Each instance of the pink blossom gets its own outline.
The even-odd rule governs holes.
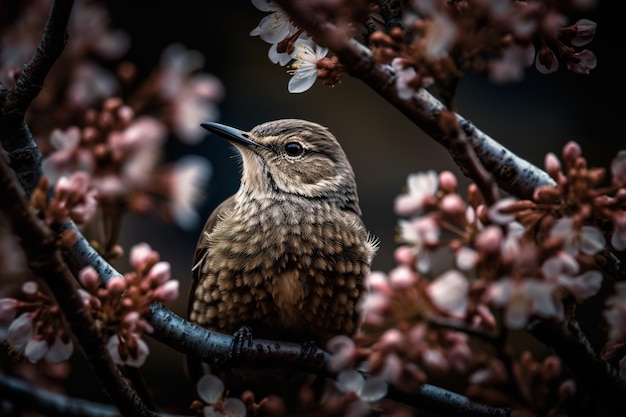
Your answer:
[[[295,44],[294,51],[290,54],[294,61],[289,67],[288,73],[292,76],[288,85],[288,91],[291,93],[301,93],[309,89],[314,83],[318,75],[318,62],[328,54],[328,48],[319,46],[309,39],[298,39]]]
[[[526,47],[513,44],[504,50],[502,57],[496,60],[491,61],[489,67],[489,78],[495,83],[519,82],[523,79],[525,72],[525,68],[532,64],[535,54],[534,48],[532,44]]]
[[[443,353],[440,349],[430,348],[426,348],[422,353],[421,358],[423,367],[428,370],[435,372],[444,373],[448,371],[450,367],[447,359]]]
[[[440,310],[449,315],[460,318],[464,318],[469,303],[468,296],[469,283],[466,277],[461,273],[455,270],[449,270],[437,278],[428,286],[427,291],[432,303]]]
[[[23,354],[30,362],[35,363],[43,359],[51,363],[54,363],[66,360],[70,357],[73,351],[73,345],[71,341],[63,342],[60,337],[56,337],[51,347],[46,340],[36,333],[35,325],[32,320],[32,313],[23,313],[12,322],[8,329],[6,340],[15,350]]]
[[[427,249],[428,245],[435,244],[438,242],[440,229],[435,219],[430,216],[423,216],[415,219],[411,221],[401,220],[399,222],[401,239],[406,242],[412,244],[415,248],[417,255],[417,267],[420,272],[427,272],[430,268],[430,256]]]
[[[159,260],[159,254],[151,248],[149,244],[143,242],[132,246],[130,252],[130,262],[134,269],[142,272],[148,262],[157,261]]]
[[[418,282],[418,277],[414,271],[410,267],[405,265],[401,265],[396,267],[390,271],[389,276],[389,282],[392,288],[396,290],[400,290],[407,289],[413,287]]]
[[[615,294],[608,298],[606,303],[607,309],[603,312],[609,327],[609,340],[613,342],[626,342],[626,282],[617,282],[615,285]]]
[[[331,356],[327,364],[328,369],[332,372],[338,372],[339,370],[351,368],[355,365],[356,357],[356,347],[352,338],[344,335],[339,335],[332,338],[327,342],[326,349],[331,355]]]
[[[473,268],[478,260],[478,252],[464,245],[455,252],[455,258],[456,264],[459,269],[467,271]]]
[[[626,211],[618,211],[614,213],[612,218],[614,229],[611,239],[611,245],[614,249],[618,251],[622,251],[626,249]]]
[[[488,292],[488,300],[497,306],[505,306],[505,323],[507,327],[517,329],[525,326],[529,317],[533,313],[545,318],[561,318],[562,312],[557,305],[552,293],[555,287],[555,284],[531,278],[527,278],[521,281],[515,280],[509,277],[504,277],[496,282],[492,283]]]
[[[517,200],[514,198],[505,198],[500,200],[499,200],[488,208],[488,216],[491,221],[497,224],[504,225],[509,223],[513,221],[515,217],[514,213],[508,212],[510,208]]]
[[[575,255],[581,252],[591,255],[593,255],[603,250],[606,244],[605,238],[600,230],[593,226],[583,226],[579,228],[575,228],[574,218],[564,217],[556,220],[550,231],[551,236],[564,239],[564,249],[570,254]]]
[[[145,362],[149,353],[148,345],[135,333],[130,333],[130,337],[133,338],[137,348],[135,355],[127,354],[125,358],[122,358],[120,351],[121,348],[120,343],[120,337],[117,335],[112,335],[109,339],[107,345],[108,351],[114,362],[120,365],[126,365],[134,367],[141,367]]]
[[[356,393],[359,399],[367,403],[373,403],[380,400],[386,396],[388,388],[386,383],[381,377],[375,376],[364,378],[362,374],[355,370],[346,370],[340,372],[337,376],[337,386],[344,392],[352,392]]]
[[[272,13],[265,16],[255,28],[250,32],[250,36],[258,36],[264,41],[271,44],[275,44],[282,41],[291,34],[295,33],[295,28],[294,28],[290,18],[275,2],[263,0],[253,0],[252,3],[259,10]]]
[[[365,286],[369,292],[374,292],[386,295],[391,295],[393,292],[386,274],[382,272],[378,271],[373,271],[365,277]]]
[[[612,177],[612,181],[623,185],[626,184],[626,150],[620,150],[612,161],[610,166]]]
[[[410,216],[422,214],[425,205],[428,201],[433,199],[438,187],[438,176],[434,170],[425,172],[410,174],[407,179],[407,193],[399,195],[395,200],[395,213],[401,216]]]
[[[2,298],[0,301],[0,323],[7,323],[12,321],[16,316],[17,312],[17,308],[19,304],[18,300],[11,298]]]
[[[196,211],[196,207],[200,201],[204,198],[207,185],[212,174],[212,166],[208,160],[199,156],[189,155],[178,160],[174,165],[172,183],[170,207],[175,222],[185,230],[191,230],[199,224],[200,218]]]
[[[575,53],[573,57],[577,60],[568,62],[568,69],[576,73],[581,74],[589,74],[591,70],[595,68],[597,64],[597,59],[595,55],[592,51],[585,49],[579,53]]]
[[[547,47],[542,47],[536,55],[535,62],[535,67],[539,72],[543,74],[547,74],[555,72],[559,69],[559,61],[555,54],[553,50]]]
[[[595,36],[597,25],[597,23],[588,19],[579,19],[573,26],[576,31],[576,35],[571,41],[571,45],[579,47],[586,45],[593,40]]]
[[[418,91],[414,85],[417,74],[415,70],[412,66],[406,64],[404,59],[400,58],[394,58],[391,63],[391,65],[396,71],[395,84],[399,98],[406,100],[410,99],[417,94]]]

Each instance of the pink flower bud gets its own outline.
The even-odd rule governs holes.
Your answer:
[[[411,247],[407,245],[401,245],[395,249],[394,254],[394,258],[397,264],[403,265],[412,266],[416,264],[417,257],[415,250]]]
[[[444,191],[450,193],[456,192],[458,184],[456,177],[452,172],[448,171],[442,171],[439,175],[439,187]]]
[[[36,282],[32,281],[26,281],[22,286],[22,292],[27,295],[34,295],[37,293],[38,289],[38,285]]]
[[[378,345],[379,349],[386,352],[399,349],[400,346],[405,342],[405,338],[403,333],[399,329],[393,328],[388,330],[379,338]]]
[[[476,239],[476,248],[489,253],[493,253],[499,250],[502,242],[503,234],[501,228],[498,226],[490,225],[480,232]]]
[[[550,176],[554,179],[558,179],[558,174],[561,170],[561,166],[560,162],[554,153],[550,152],[545,157],[544,163],[546,170]]]
[[[140,317],[139,313],[135,311],[130,312],[124,316],[123,321],[124,323],[129,325],[133,327],[135,327],[138,322],[139,322],[140,318]]]
[[[116,276],[109,279],[106,286],[109,291],[113,294],[118,295],[122,294],[125,291],[126,287],[126,283],[123,277]]]
[[[170,263],[161,261],[155,264],[150,270],[145,278],[149,283],[156,285],[161,285],[167,282],[171,277]]]
[[[466,207],[465,203],[461,197],[457,194],[447,194],[441,201],[441,210],[445,213],[452,216],[464,215],[465,213]]]
[[[157,288],[154,292],[154,297],[156,301],[165,302],[173,301],[178,298],[179,292],[179,280],[169,280],[162,285]]]
[[[145,265],[154,252],[151,248],[147,243],[142,243],[135,245],[131,248],[130,257],[130,261],[135,270],[141,270]]]
[[[569,166],[573,165],[578,158],[582,155],[582,151],[578,143],[573,141],[569,141],[563,148],[563,159],[568,162]]]
[[[392,292],[389,282],[386,275],[383,272],[375,271],[367,275],[365,279],[366,288],[370,291],[383,294],[391,294]]]
[[[87,266],[80,271],[79,276],[79,281],[84,288],[90,293],[94,294],[99,285],[100,278],[96,270],[91,266]]]
[[[412,287],[418,282],[418,277],[412,269],[405,265],[402,265],[397,267],[390,271],[389,278],[389,282],[392,288],[398,290],[407,289]]]

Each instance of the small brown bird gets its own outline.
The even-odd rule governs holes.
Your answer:
[[[249,326],[254,337],[303,343],[313,342],[322,348],[333,335],[352,335],[358,327],[358,313],[355,306],[363,291],[363,279],[369,270],[378,245],[363,225],[353,170],[340,144],[327,128],[313,122],[296,119],[283,119],[260,124],[249,132],[215,123],[203,123],[202,127],[230,141],[240,152],[243,164],[241,184],[239,190],[215,209],[207,221],[198,242],[193,264],[193,280],[189,303],[189,319],[196,324],[219,332],[232,334],[244,326]],[[268,386],[268,382],[265,378],[261,384]]]

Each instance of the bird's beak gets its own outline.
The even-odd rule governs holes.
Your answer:
[[[252,146],[256,147],[267,148],[265,146],[250,139],[248,132],[245,132],[236,128],[213,122],[205,122],[200,125],[207,130],[224,138],[231,142],[238,143],[247,146]]]

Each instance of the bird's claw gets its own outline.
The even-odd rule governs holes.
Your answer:
[[[250,326],[244,325],[239,328],[233,335],[233,341],[230,347],[229,361],[232,363],[236,363],[244,350],[252,347],[252,330]]]
[[[303,366],[308,363],[312,360],[314,360],[315,356],[318,351],[318,347],[316,343],[312,341],[307,341],[302,344],[299,360],[299,366]]]

